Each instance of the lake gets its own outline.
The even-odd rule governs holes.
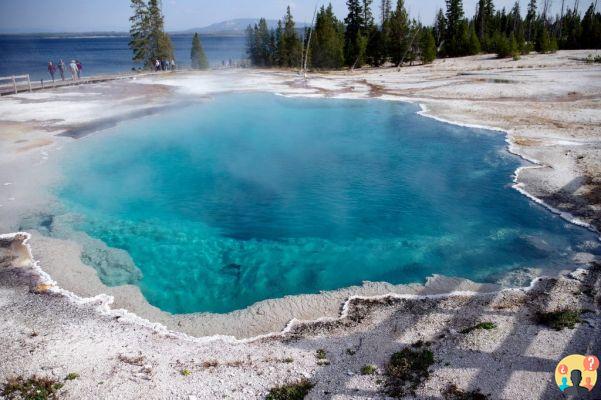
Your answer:
[[[83,73],[88,76],[102,74],[107,74],[131,71],[132,67],[139,67],[131,61],[132,53],[128,46],[129,36],[67,37],[63,37],[47,35],[0,35],[0,49],[2,49],[2,61],[0,65],[0,76],[5,76],[29,74],[33,80],[50,79],[47,69],[47,64],[49,60],[57,62],[62,58],[66,64],[72,59],[79,59],[83,64],[84,68]],[[221,65],[222,61],[233,60],[238,60],[246,58],[246,38],[239,37],[201,36],[204,49],[210,62],[214,66]],[[178,34],[172,36],[176,60],[180,66],[190,67],[190,57],[192,34]]]

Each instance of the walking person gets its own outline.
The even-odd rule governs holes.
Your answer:
[[[54,84],[55,80],[55,75],[56,67],[51,60],[48,62],[48,66],[47,68],[53,82]]]
[[[172,57],[171,62],[171,70],[174,71],[176,70],[176,64],[174,59]]]
[[[78,75],[78,68],[75,60],[71,60],[69,66],[72,77],[73,82],[74,81],[77,79]]]
[[[65,77],[64,75],[65,69],[65,65],[62,59],[61,58],[58,64],[58,69],[60,73],[62,81],[65,81]]]
[[[83,67],[82,63],[78,60],[76,60],[77,74],[78,79],[80,79],[82,72]]]
[[[161,65],[159,60],[157,58],[155,61],[155,70],[156,72],[160,71],[160,67]]]

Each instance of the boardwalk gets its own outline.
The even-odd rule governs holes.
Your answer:
[[[177,71],[160,71],[156,72],[146,71],[127,72],[127,73],[101,75],[86,77],[82,77],[78,80],[66,79],[64,81],[59,79],[54,81],[50,80],[34,81],[30,81],[28,75],[0,77],[0,96],[11,95],[17,93],[50,89],[67,86],[72,86],[110,81],[152,75],[165,74],[183,72],[181,69]]]

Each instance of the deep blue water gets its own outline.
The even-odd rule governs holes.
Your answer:
[[[130,71],[134,66],[140,67],[131,61],[132,53],[128,47],[129,37],[125,36],[109,37],[91,37],[69,38],[41,35],[0,35],[1,60],[0,65],[0,76],[30,74],[31,78],[37,80],[50,78],[47,71],[47,64],[49,60],[57,62],[62,58],[66,64],[72,59],[79,59],[83,64],[84,68],[83,72],[87,75],[95,75]],[[201,36],[204,49],[212,65],[220,65],[222,61],[246,59],[245,37],[237,37]],[[172,35],[176,60],[182,66],[189,67],[192,35]]]
[[[206,311],[225,312],[240,309],[264,299],[345,287],[367,280],[396,283],[421,282],[429,275],[440,274],[485,280],[514,268],[568,265],[570,257],[586,240],[595,241],[594,234],[568,223],[527,200],[510,186],[512,174],[520,162],[504,150],[503,135],[445,124],[416,115],[414,105],[373,100],[291,99],[265,94],[221,95],[210,101],[123,124],[80,140],[67,147],[64,164],[65,180],[57,192],[67,211],[80,215],[73,225],[111,246],[128,251],[144,275],[137,283],[152,304],[173,313]],[[98,270],[105,283],[114,284],[109,277]]]

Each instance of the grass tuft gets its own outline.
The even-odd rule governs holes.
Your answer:
[[[392,397],[400,398],[408,394],[413,394],[419,385],[423,383],[429,376],[429,367],[434,364],[434,356],[431,350],[422,343],[418,343],[409,348],[405,348],[399,352],[393,354],[387,367],[385,373],[387,378],[386,387],[386,393]]]
[[[582,322],[581,317],[581,310],[561,310],[561,311],[541,313],[538,313],[536,318],[538,323],[559,331],[565,328],[574,329],[576,324]]]
[[[74,372],[70,372],[72,373],[67,374],[65,378],[65,380],[74,380],[78,378],[79,378],[79,374]]]
[[[460,331],[460,333],[465,334],[469,333],[475,330],[491,330],[496,328],[496,324],[492,322],[482,322],[472,326],[464,329]]]
[[[267,395],[266,400],[303,400],[314,386],[315,385],[305,378],[295,383],[285,385],[271,389]]]
[[[0,394],[8,400],[55,400],[59,399],[58,392],[63,386],[63,384],[50,378],[33,376],[27,379],[21,377],[21,376],[9,379],[2,387]]]
[[[361,369],[361,374],[364,375],[372,375],[376,374],[377,370],[377,367],[373,365],[369,364],[365,364]]]
[[[316,352],[316,358],[319,360],[326,360],[327,358],[327,354],[325,350],[323,349],[318,349]]]
[[[180,372],[181,375],[183,376],[187,376],[191,375],[191,371],[187,369],[182,369]]]

